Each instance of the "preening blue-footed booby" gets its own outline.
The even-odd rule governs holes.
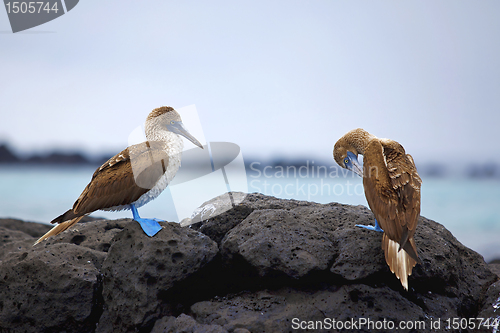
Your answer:
[[[358,128],[347,133],[335,143],[333,154],[334,159],[341,167],[351,170],[363,178],[363,183],[366,199],[375,217],[375,227],[358,225],[367,229],[383,232],[382,241],[382,248],[385,254],[385,260],[391,270],[400,281],[404,288],[408,291],[408,278],[417,262],[420,263],[417,252],[414,236],[420,212],[421,185],[422,181],[417,172],[413,159],[398,142],[388,139],[380,139],[362,129]],[[358,154],[363,155],[363,166],[361,167],[357,159]]]
[[[90,182],[76,201],[71,209],[50,222],[58,224],[40,238],[34,245],[49,237],[60,233],[77,223],[85,216],[97,210],[117,211],[127,209],[132,211],[133,219],[137,221],[148,236],[153,237],[161,228],[157,219],[146,219],[139,216],[137,209],[157,197],[167,186],[179,169],[181,162],[181,155],[184,143],[181,136],[185,137],[196,145],[203,149],[202,144],[187,131],[182,122],[180,115],[171,107],[160,107],[152,111],[148,116],[145,123],[145,132],[147,141],[130,146],[111,158],[95,171]]]

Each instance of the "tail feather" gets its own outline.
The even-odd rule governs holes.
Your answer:
[[[415,243],[414,238],[410,238],[405,244],[403,248],[417,263],[422,264],[421,260],[418,257],[418,256]],[[401,250],[401,249],[402,248],[398,249]]]
[[[66,221],[74,219],[78,217],[88,215],[86,214],[75,214],[72,208],[63,214],[53,219],[50,223],[54,224],[56,223],[60,224]]]
[[[33,245],[34,246],[44,240],[52,236],[58,235],[60,233],[66,230],[72,226],[80,221],[84,216],[80,216],[75,218],[68,221],[66,221],[56,225],[45,234],[36,241]]]
[[[406,290],[408,290],[408,276],[410,276],[412,272],[413,267],[417,264],[418,256],[416,261],[410,254],[406,252],[406,245],[403,250],[404,251],[399,251],[400,245],[399,243],[392,240],[384,233],[382,240],[382,249],[384,250],[386,262],[388,265],[392,273],[394,273],[401,283]],[[413,238],[406,244],[414,244]]]

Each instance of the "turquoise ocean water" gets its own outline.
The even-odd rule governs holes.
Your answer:
[[[421,215],[440,223],[450,230],[459,241],[483,255],[487,261],[500,257],[500,213],[498,209],[500,201],[500,179],[439,178],[423,177]],[[0,166],[0,218],[10,217],[28,221],[48,222],[71,207],[89,181],[96,167],[56,167]],[[361,179],[351,173],[334,176],[323,174],[289,174],[252,172],[247,174],[247,192],[258,192],[282,198],[312,201],[322,203],[335,202],[367,206],[363,191]],[[171,221],[178,221],[190,215],[185,213],[181,216],[178,211],[190,212],[215,195],[225,193],[225,186],[215,191],[213,186],[202,183],[196,189],[196,195],[167,190],[156,199],[140,209],[141,216],[159,218]],[[129,210],[120,212],[97,212],[92,215],[110,218],[131,217]]]

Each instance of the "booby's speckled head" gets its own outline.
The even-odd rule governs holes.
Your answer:
[[[357,151],[353,147],[347,146],[342,145],[341,139],[335,144],[333,154],[334,158],[338,165],[349,170],[354,172],[363,178],[363,173],[362,168],[359,164],[357,157]]]
[[[178,121],[182,121],[180,116],[175,109],[169,106],[162,106],[151,111],[146,120],[146,122],[151,121],[155,119],[166,119],[170,120],[170,119]],[[157,117],[162,117],[160,118]]]
[[[177,111],[173,108],[168,106],[164,106],[155,109],[151,111],[146,120],[145,127],[146,132],[146,136],[149,139],[155,140],[158,135],[156,133],[166,130],[169,132],[182,136],[186,138],[194,144],[203,149],[203,145],[193,136],[192,136],[184,126],[181,118]]]
[[[337,164],[356,173],[363,178],[363,171],[357,159],[358,154],[363,154],[367,145],[375,136],[360,128],[348,132],[335,143],[333,151],[333,156]]]

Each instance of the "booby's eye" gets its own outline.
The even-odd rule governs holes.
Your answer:
[[[172,126],[173,125],[175,124],[175,121],[172,121],[170,122]]]
[[[349,163],[349,159],[347,158],[344,159],[344,164],[348,165],[347,164]]]

